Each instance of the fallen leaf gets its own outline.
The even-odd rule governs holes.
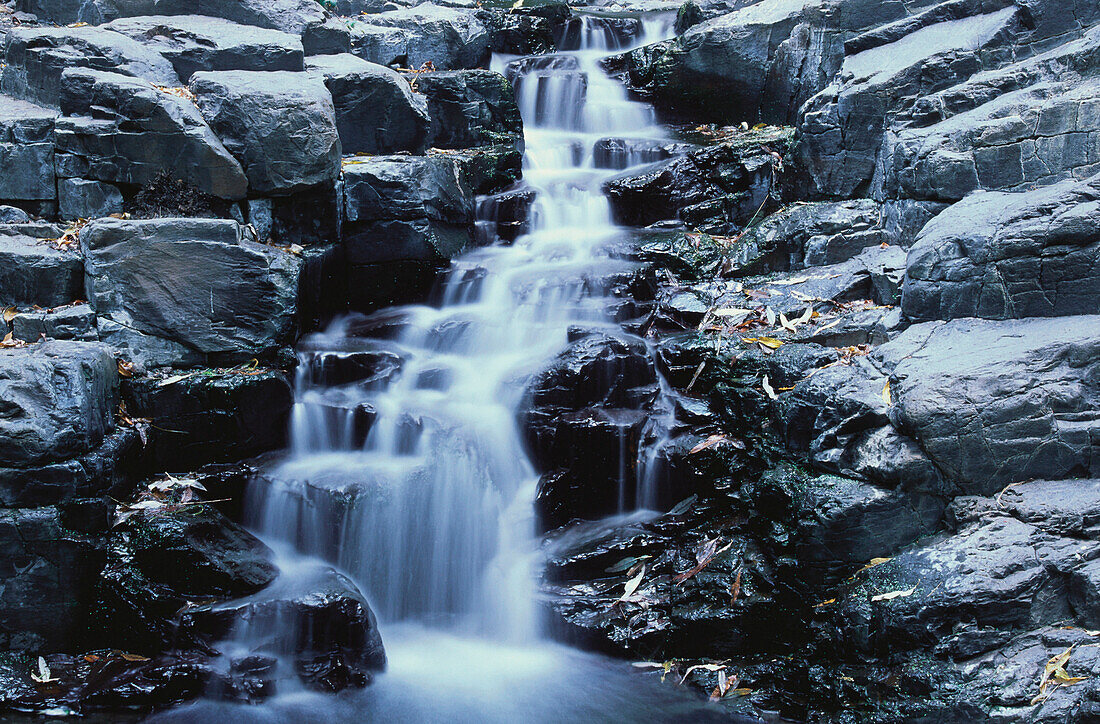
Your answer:
[[[822,607],[836,603],[837,599],[836,598],[832,598],[821,602],[814,605],[814,608],[818,608]]]
[[[765,311],[766,315],[767,322],[769,326],[774,326],[776,322],[776,313],[771,307],[767,307]]]
[[[681,501],[669,511],[668,515],[673,516],[681,515],[687,512],[695,502],[698,496],[697,495],[693,495]]]
[[[646,566],[643,564],[640,571],[632,578],[627,581],[624,586],[624,592],[617,602],[622,602],[629,598],[638,588],[646,572]]]
[[[887,601],[899,598],[911,596],[917,590],[917,584],[913,588],[906,590],[899,590],[873,596],[872,595],[871,602]]]
[[[17,315],[18,314],[16,308],[13,306],[4,309],[3,314],[3,318],[4,322],[8,323],[12,322]]]
[[[766,374],[762,379],[762,386],[765,392],[770,399],[775,400],[779,398],[775,391],[770,384]]]
[[[651,558],[648,554],[636,557],[628,557],[621,560],[617,563],[605,570],[605,572],[612,573],[624,572],[630,569],[638,562]]]
[[[179,374],[171,376],[159,382],[157,387],[165,387],[179,382],[192,376],[189,372],[188,374]]]
[[[773,337],[747,337],[742,338],[742,342],[750,344],[756,343],[773,350],[778,348],[784,344],[783,342]]]
[[[786,316],[786,315],[780,312],[779,317],[780,325],[785,329],[792,332],[797,332],[796,328]]]
[[[147,657],[136,654],[130,653],[122,653],[121,656],[124,660],[132,662],[137,662],[148,661],[151,660]]]
[[[741,585],[742,571],[739,567],[734,580],[730,588],[731,602],[735,603],[738,599],[741,591]]]
[[[119,359],[117,362],[117,369],[120,377],[129,378],[133,377],[133,363],[131,362]]]
[[[881,393],[881,396],[886,405],[892,405],[891,388],[890,382],[891,381],[887,380]]]
[[[701,571],[719,554],[729,549],[733,545],[732,541],[722,548],[718,550],[719,538],[708,540],[696,548],[696,565],[688,570],[676,575],[672,579],[674,583],[681,583],[689,579]]]
[[[721,664],[695,664],[697,665],[690,666],[684,673],[680,681],[680,685],[684,684],[691,673],[696,670],[717,671],[724,671],[727,665]]]
[[[37,673],[33,672],[31,674],[31,678],[36,682],[42,684],[58,681],[58,679],[51,676],[51,672],[43,656],[39,656],[37,660],[38,668]]]

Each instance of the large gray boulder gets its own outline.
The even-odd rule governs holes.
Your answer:
[[[200,71],[250,70],[261,71],[303,71],[304,53],[301,40],[298,36],[276,30],[241,24],[218,18],[194,15],[121,18],[104,26],[131,38],[159,52],[172,63],[180,79],[186,83],[193,73]]]
[[[5,93],[55,108],[59,106],[62,73],[67,68],[79,67],[103,70],[144,79],[150,82],[171,87],[179,84],[179,79],[170,62],[157,52],[122,34],[96,27],[57,28],[39,27],[17,27],[8,33],[5,40],[3,73],[0,77],[0,89]]]
[[[147,185],[162,173],[186,181],[207,194],[235,200],[244,197],[248,184],[242,167],[216,136],[193,103],[174,94],[164,92],[143,80],[107,72],[82,69],[68,69],[63,73],[61,107],[68,116],[57,120],[56,139],[59,175],[66,178],[83,178],[118,184]]]
[[[345,51],[347,46],[347,34],[316,0],[18,0],[17,7],[21,10],[36,14],[42,19],[61,24],[83,22],[95,25],[126,17],[196,15],[221,18],[242,24],[278,30],[301,37],[307,52],[340,52],[333,47],[342,44]]]
[[[924,128],[903,128],[887,136],[885,192],[906,197],[951,201],[960,199],[974,190],[1009,190],[1022,189],[1067,178],[1081,178],[1100,171],[1100,79],[1062,84],[1045,83],[1008,93],[985,104]]]
[[[81,232],[81,245],[85,255],[85,282],[88,301],[98,316],[100,338],[134,359],[150,366],[240,361],[270,354],[291,340],[294,331],[300,260],[290,253],[243,240],[243,229],[235,221],[210,219],[173,219],[137,220],[101,219],[88,224]]]
[[[898,484],[956,494],[992,495],[1007,485],[1035,478],[1062,478],[1097,475],[1100,420],[1095,413],[1099,403],[1095,380],[1100,362],[1100,315],[997,321],[963,319],[914,325],[867,357],[853,358],[852,363],[823,369],[798,384],[777,401],[785,438],[794,449],[805,451],[814,464],[894,486]]]
[[[0,96],[0,167],[5,170],[0,176],[0,200],[24,202],[54,202],[57,194],[55,185],[52,136],[56,111],[7,96]]]
[[[58,248],[43,239],[15,231],[11,233],[0,233],[0,305],[35,305],[48,308],[67,304],[82,296],[82,264],[79,254],[74,250]]]
[[[458,149],[500,143],[518,143],[522,138],[523,124],[511,84],[502,74],[486,70],[463,70],[422,74],[417,79],[417,92],[425,96],[431,121],[430,145],[437,148]]]
[[[835,80],[800,109],[798,159],[808,174],[808,192],[822,197],[845,198],[859,194],[871,184],[889,118],[910,107],[921,97],[954,85],[986,67],[994,67],[998,58],[996,51],[1019,33],[1022,20],[1016,7],[1008,7],[963,17],[946,19],[897,34],[886,33],[871,45],[846,56]]]
[[[429,127],[429,114],[422,99],[414,95],[408,81],[395,71],[384,66],[368,62],[350,54],[312,56],[307,64],[308,74],[322,79],[332,95],[343,154],[388,154],[401,151],[420,153],[425,148]]]
[[[902,308],[907,316],[918,321],[964,317],[996,319],[1100,313],[1100,176],[1081,182],[1067,181],[1026,193],[977,192],[947,209],[924,228],[908,256]]]
[[[476,10],[425,4],[419,6],[360,16],[352,30],[352,52],[367,60],[385,65],[398,64],[416,69],[429,61],[439,70],[482,67],[487,64],[490,53],[490,34],[478,18]]]
[[[85,453],[100,445],[113,427],[118,400],[117,361],[106,346],[94,343],[50,341],[23,348],[0,350],[0,386],[3,411],[0,421],[0,467],[27,467],[59,461]]]
[[[321,79],[306,73],[243,71],[198,72],[191,77],[190,88],[204,117],[230,151],[241,161],[247,175],[251,192],[261,195],[287,195],[334,183],[340,174],[341,148],[332,96]]]

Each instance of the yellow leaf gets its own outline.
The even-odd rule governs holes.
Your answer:
[[[881,393],[881,396],[886,405],[892,405],[891,388],[889,379],[887,380]]]
[[[14,306],[6,308],[3,312],[3,316],[4,322],[8,323],[12,322],[17,315],[17,311]]]
[[[757,343],[771,349],[777,349],[784,344],[782,341],[772,337],[744,337],[741,341],[750,344]]]

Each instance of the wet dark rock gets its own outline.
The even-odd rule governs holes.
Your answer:
[[[191,78],[189,87],[203,116],[229,150],[243,164],[252,193],[279,196],[334,184],[340,172],[341,148],[332,96],[322,79],[306,73],[247,71],[196,72]]]
[[[165,219],[143,221],[104,219],[89,224],[81,231],[88,299],[97,314],[100,338],[142,364],[153,366],[246,361],[253,357],[273,354],[281,345],[288,343],[294,331],[300,261],[292,254],[244,240],[241,227],[233,220]]]
[[[374,675],[385,668],[386,658],[374,615],[366,601],[350,580],[329,568],[319,566],[299,576],[279,579],[265,590],[246,598],[189,609],[182,614],[182,625],[185,631],[201,631],[217,639],[225,634],[240,621],[247,621],[246,635],[254,634],[264,642],[264,648],[274,653],[291,655],[298,675],[310,688],[322,691],[337,691],[350,687],[360,687],[370,682]]]
[[[427,98],[428,112],[431,118],[431,131],[428,142],[432,147],[448,149],[467,148],[501,143],[510,144],[522,143],[523,124],[511,85],[506,78],[496,72],[483,70],[456,71],[427,73],[417,78],[417,92]]]
[[[164,173],[192,184],[205,193],[228,199],[243,198],[247,187],[244,172],[190,101],[154,88],[145,81],[113,73],[79,68],[65,70],[61,78],[60,106],[69,117],[58,119],[56,132],[58,175],[120,184],[147,185]]]
[[[189,604],[210,599],[222,600],[251,594],[269,585],[278,574],[269,549],[245,530],[209,506],[194,504],[139,512],[112,533],[98,591],[97,615],[103,622],[102,639],[105,643],[149,654],[173,647],[202,649],[218,638],[204,638],[208,631],[181,626],[181,615],[186,616]]]
[[[584,15],[578,14],[568,19],[560,31],[557,46],[560,51],[578,50],[583,46],[587,48],[605,48],[611,51],[627,47],[642,36],[643,28],[639,17],[606,15]]]
[[[621,170],[634,166],[659,162],[688,152],[696,148],[691,144],[618,138],[608,138],[597,141],[592,150],[594,163],[597,168]]]
[[[691,227],[712,233],[727,233],[746,224],[762,210],[772,195],[778,159],[785,154],[793,134],[789,128],[770,128],[741,134],[734,140],[694,151],[685,156],[612,178],[605,186],[616,220],[627,225],[642,226],[666,219],[678,219]]]
[[[564,25],[572,14],[568,4],[559,0],[535,1],[537,2],[523,2],[513,5],[506,10],[484,8],[479,18],[490,33],[492,52],[514,55],[532,55],[554,51]]]
[[[529,188],[522,187],[478,198],[477,218],[490,219],[491,231],[494,237],[508,241],[513,241],[519,236],[527,232],[531,207],[535,198],[535,192]]]
[[[21,28],[14,28],[7,36],[5,43],[5,67],[0,78],[0,90],[7,94],[54,108],[59,107],[62,72],[68,68],[85,68],[116,73],[171,87],[178,85],[179,80],[171,64],[160,54],[119,33],[97,27],[57,28]]]
[[[355,159],[344,165],[344,242],[350,266],[349,286],[357,292],[353,303],[357,308],[373,307],[395,298],[410,301],[427,292],[438,270],[473,241],[474,200],[472,191],[456,160],[443,154],[423,157],[393,156]],[[392,286],[381,283],[388,278],[393,280]]]
[[[365,60],[386,65],[397,65],[417,69],[429,61],[439,70],[485,67],[488,63],[491,39],[488,31],[479,19],[477,11],[428,4],[360,16],[352,30],[352,52]]]
[[[0,509],[0,548],[5,563],[0,570],[0,644],[6,650],[46,651],[71,646],[84,639],[86,626],[90,623],[86,617],[95,582],[106,558],[101,530],[88,534],[70,530],[59,508],[52,507]]]
[[[48,212],[56,199],[57,193],[55,183],[52,136],[56,111],[4,95],[0,97],[0,162],[5,170],[0,180],[0,199],[21,205],[29,203]]]
[[[210,462],[228,462],[256,455],[285,445],[293,397],[292,389],[285,375],[278,371],[250,370],[223,372],[203,370],[190,374],[184,379],[146,377],[126,380],[123,385],[123,398],[131,416],[151,420],[144,452],[145,463],[151,471],[191,469]]]
[[[1083,182],[1068,181],[1026,193],[978,193],[952,206],[925,227],[909,254],[901,309],[915,321],[969,317],[996,319],[1042,316],[1064,316],[1096,311],[1100,290],[1100,249],[1094,232],[1100,222],[1100,176]]]
[[[255,71],[302,71],[304,54],[301,39],[296,35],[252,25],[243,25],[223,19],[197,15],[125,17],[110,22],[105,27],[128,37],[160,53],[172,63],[181,81],[187,83],[193,73],[200,71],[250,70]]]
[[[611,61],[613,67],[625,69],[629,86],[662,108],[691,119],[724,123],[763,122],[786,124],[793,122],[799,106],[822,88],[836,72],[843,57],[843,34],[826,22],[827,8],[824,2],[793,3],[766,0],[690,27],[679,38],[643,47]]]
[[[574,517],[597,518],[616,511],[634,499],[634,467],[650,404],[656,393],[656,376],[644,344],[640,340],[593,335],[573,343],[553,364],[536,375],[530,383],[522,423],[532,457],[538,468],[549,472],[540,483],[537,506],[543,526],[557,526]]]
[[[402,151],[421,154],[429,140],[429,114],[422,101],[415,97],[406,79],[392,69],[365,61],[350,54],[312,56],[306,66],[310,74],[322,78],[332,95],[343,154],[387,154]]]
[[[445,153],[451,159],[461,168],[466,182],[476,194],[489,194],[507,189],[520,180],[522,176],[522,153],[515,142],[501,145],[492,145],[466,149]]]

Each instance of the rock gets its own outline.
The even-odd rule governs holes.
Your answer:
[[[190,602],[211,598],[225,600],[254,593],[274,581],[279,571],[271,562],[272,552],[243,528],[227,519],[208,505],[196,504],[172,510],[171,506],[141,512],[129,518],[112,533],[98,594],[97,616],[103,621],[102,640],[140,652],[155,653],[169,647],[192,648],[203,643],[190,631],[178,631],[181,610]]]
[[[1090,480],[1031,481],[1011,486],[999,494],[998,501],[1009,514],[1024,522],[1057,536],[1093,539],[1100,513],[1100,481]]]
[[[493,71],[479,70],[426,73],[417,78],[417,92],[426,96],[431,125],[428,144],[436,148],[455,149],[496,144],[522,144],[523,124],[511,85],[505,77]]]
[[[1047,52],[1025,56],[1013,64],[973,75],[959,84],[918,99],[912,107],[893,122],[885,138],[882,169],[877,173],[875,185],[889,196],[957,201],[973,190],[1021,190],[1070,178],[1084,178],[1097,172],[1092,150],[1097,142],[1089,119],[1100,89],[1095,79],[1095,51],[1100,39],[1100,32],[1093,27],[1082,38],[1067,42]]]
[[[47,308],[65,305],[83,296],[82,282],[83,268],[79,255],[71,250],[57,248],[45,240],[18,233],[11,234],[0,232],[0,305],[36,305]]]
[[[223,198],[236,199],[244,196],[248,184],[240,165],[225,148],[190,101],[155,88],[146,82],[113,73],[70,68],[62,74],[61,106],[65,113],[74,116],[58,119],[56,136],[59,176],[96,180],[115,184],[148,185],[165,173],[194,185],[202,192]]]
[[[766,218],[746,231],[734,244],[729,257],[731,262],[729,274],[736,276],[772,271],[787,271],[846,262],[870,247],[883,244],[909,247],[920,229],[938,209],[936,205],[911,203],[899,204],[883,204],[867,199],[849,201],[802,203],[792,204]]]
[[[512,55],[529,56],[553,51],[564,31],[565,25],[572,13],[567,3],[559,0],[548,0],[544,2],[518,3],[503,11],[483,6],[478,16],[490,33],[492,52]]]
[[[944,20],[928,15],[926,24],[900,36],[888,34],[871,47],[863,46],[846,56],[835,81],[800,109],[798,161],[808,174],[808,192],[824,198],[846,198],[857,194],[871,184],[888,117],[909,107],[922,95],[927,95],[951,86],[996,61],[994,49],[1018,33],[1020,17],[1015,7],[1007,7]]]
[[[202,114],[226,146],[243,164],[252,193],[275,196],[287,195],[334,183],[340,172],[341,147],[331,95],[322,80],[304,73],[243,71],[195,72],[189,84]]]
[[[42,652],[83,645],[85,638],[85,627],[91,623],[86,616],[95,582],[106,558],[100,535],[83,533],[71,529],[65,514],[56,507],[18,509],[0,508],[0,550],[5,564],[0,569],[0,646],[7,650]]]
[[[285,445],[293,397],[289,382],[281,371],[257,371],[247,373],[193,373],[183,379],[146,377],[126,380],[123,385],[123,396],[130,416],[151,420],[145,451],[147,463],[152,471],[190,469],[212,462],[227,462],[253,456]]]
[[[5,65],[0,81],[0,89],[5,93],[56,109],[60,104],[62,72],[68,68],[87,68],[135,77],[153,83],[171,87],[178,85],[179,80],[171,64],[160,54],[121,34],[97,27],[57,28],[29,28],[19,27],[8,33],[5,43]]]
[[[114,416],[118,400],[117,363],[106,346],[90,343],[53,341],[0,352],[0,386],[4,391],[4,414],[0,420],[0,467],[28,467],[60,461],[86,453],[100,445],[114,426]]]
[[[64,178],[58,181],[59,216],[63,219],[76,219],[97,218],[123,212],[124,200],[117,187],[102,182],[85,179]]]
[[[967,319],[914,325],[855,365],[822,370],[779,399],[786,438],[794,449],[808,451],[811,460],[822,467],[869,478],[892,487],[898,484],[925,491],[991,495],[1007,485],[1029,479],[1094,475],[1094,394],[1089,385],[1098,318],[1085,316],[1060,319],[1032,319],[1002,322]]]
[[[1001,631],[1020,632],[1075,617],[1067,584],[1069,577],[1083,575],[1082,562],[1094,559],[1099,552],[1094,542],[1054,537],[1013,518],[995,517],[968,526],[955,535],[937,535],[883,564],[873,567],[842,605],[859,618],[872,617],[868,629],[853,626],[847,644],[856,650],[902,650],[933,645],[948,638],[960,622]],[[865,608],[868,595],[880,595],[899,590],[912,593],[872,602]],[[972,653],[983,653],[1001,643],[996,636],[986,636],[986,648]],[[855,613],[857,605],[864,613]]]
[[[332,95],[343,154],[387,154],[403,151],[420,154],[425,149],[429,130],[429,116],[422,100],[414,96],[408,82],[396,72],[386,67],[364,61],[350,54],[311,56],[307,68],[310,74],[322,78]]]
[[[536,507],[545,528],[557,527],[575,517],[593,519],[631,508],[635,503],[635,476],[629,472],[638,455],[638,449],[656,390],[656,374],[641,340],[594,335],[576,341],[552,363],[533,377],[526,391],[521,422],[531,455],[537,469],[550,473],[541,479]]]
[[[828,8],[821,2],[789,2],[785,0],[765,0],[694,26],[674,40],[643,47],[611,61],[613,67],[625,67],[630,87],[663,108],[700,120],[730,124],[764,122],[782,124],[793,123],[798,106],[822,89],[836,72],[843,57],[843,33],[823,20]]]
[[[385,65],[397,64],[415,69],[430,61],[439,70],[482,67],[488,64],[490,40],[489,33],[478,18],[477,11],[426,4],[419,6],[361,16],[352,32],[352,52],[366,60]]]
[[[323,691],[337,691],[349,687],[360,687],[370,682],[374,674],[385,669],[385,654],[373,612],[366,601],[350,580],[329,568],[318,565],[292,576],[284,574],[272,586],[248,598],[192,608],[182,614],[182,626],[185,631],[201,632],[212,640],[220,640],[241,621],[247,622],[242,633],[246,641],[252,636],[267,649],[292,656],[298,676],[311,688]]]
[[[642,170],[631,170],[606,182],[605,187],[616,221],[629,225],[642,226],[666,219],[678,219],[693,228],[712,233],[727,233],[746,224],[766,203],[772,193],[775,176],[774,164],[790,142],[792,130],[784,128],[769,128],[740,134],[736,138]]]
[[[18,0],[19,9],[38,15],[42,19],[61,24],[84,22],[95,25],[125,17],[144,16],[205,16],[225,19],[243,25],[278,30],[302,37],[307,54],[317,51],[331,52],[332,36],[340,34],[321,5],[313,0],[243,0],[239,2],[226,3],[219,0],[84,0],[56,2],[52,0]]]
[[[289,343],[294,332],[300,261],[287,252],[243,240],[241,227],[233,220],[181,219],[134,220],[102,219],[89,224],[81,231],[81,245],[85,255],[85,283],[89,303],[98,314],[100,338],[134,359],[150,366],[200,364],[218,361],[230,363],[273,354],[281,345]]]
[[[6,170],[0,179],[0,200],[19,203],[50,204],[56,201],[57,193],[55,184],[52,136],[56,112],[30,103],[6,96],[0,96],[0,165]]]
[[[218,18],[198,15],[180,15],[176,16],[149,16],[121,18],[104,25],[107,29],[120,33],[157,51],[171,62],[179,78],[186,83],[194,72],[243,70],[258,71],[303,71],[304,53],[299,36],[276,30],[240,24]]]
[[[28,223],[32,221],[31,217],[25,210],[12,206],[0,206],[0,225],[17,224],[21,224]]]
[[[490,194],[510,188],[522,178],[522,154],[516,143],[505,145],[492,145],[454,151],[443,154],[457,164],[465,181],[476,194]]]
[[[473,242],[473,194],[456,161],[448,156],[435,155],[426,157],[394,156],[355,159],[344,166],[344,240],[348,262],[352,265],[350,287],[370,291],[365,285],[378,284],[374,280],[402,268],[422,270],[422,281],[407,285],[395,285],[406,301],[427,290],[436,271]],[[380,264],[391,271],[381,271]]]
[[[43,337],[51,339],[65,339],[83,341],[98,341],[95,314],[85,302],[52,309],[21,311],[12,319],[12,329],[14,338],[33,343]]]
[[[1067,181],[1026,193],[976,193],[947,209],[924,228],[909,254],[902,303],[903,313],[916,321],[970,317],[993,319],[1070,315],[1097,312],[1100,295],[1100,245],[1094,231],[1100,223],[1100,176],[1081,182]]]

